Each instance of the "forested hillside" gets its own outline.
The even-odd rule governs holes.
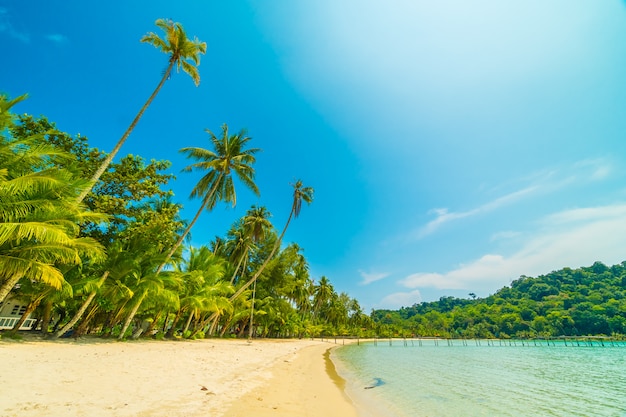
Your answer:
[[[476,298],[472,293],[468,299],[443,297],[438,301],[421,303],[395,311],[387,310],[375,310],[371,314],[381,336],[434,336],[458,338],[479,338],[542,337],[596,335],[618,336],[626,334],[626,262],[609,267],[597,261],[592,266],[575,269],[566,268],[533,278],[523,276],[486,298]]]

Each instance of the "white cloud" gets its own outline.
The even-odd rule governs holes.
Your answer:
[[[388,273],[369,273],[359,270],[359,273],[363,279],[360,283],[362,285],[367,285],[380,280],[387,278],[390,274]]]
[[[419,290],[416,290],[408,292],[399,292],[388,295],[381,300],[375,308],[398,309],[404,306],[410,306],[414,304],[419,304],[422,300],[421,294]]]
[[[546,216],[540,224],[540,228],[529,236],[518,250],[509,256],[498,254],[488,254],[445,273],[433,273],[421,272],[409,275],[398,283],[407,288],[465,289],[476,292],[491,293],[522,275],[535,276],[566,267],[587,266],[598,260],[610,265],[626,260],[626,203],[612,205],[568,210]]]

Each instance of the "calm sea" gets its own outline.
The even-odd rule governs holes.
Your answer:
[[[334,350],[331,356],[339,372],[347,381],[347,393],[361,406],[363,414],[393,417],[553,416],[558,417],[569,416],[607,416],[626,417],[626,343],[587,346],[568,343],[524,342],[507,343],[482,341],[452,342],[441,341],[395,340],[389,345],[389,341],[348,345]]]

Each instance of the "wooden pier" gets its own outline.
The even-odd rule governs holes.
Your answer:
[[[559,347],[626,347],[626,340],[599,336],[562,336],[550,338],[512,339],[508,339],[493,338],[489,339],[473,338],[474,339],[458,338],[421,337],[399,338],[369,338],[347,337],[334,337],[335,344],[345,344],[346,340],[355,341],[357,345],[364,343],[368,343],[377,346],[380,344],[389,346],[416,347],[425,347],[429,346],[438,347],[470,346],[501,347]]]

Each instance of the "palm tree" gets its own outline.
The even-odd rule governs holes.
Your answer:
[[[141,38],[141,42],[150,44],[169,55],[168,65],[158,85],[140,110],[108,156],[103,161],[92,177],[90,187],[86,187],[76,200],[80,203],[91,190],[100,177],[108,167],[141,118],[143,114],[160,91],[166,80],[170,78],[172,69],[176,66],[178,71],[182,70],[191,76],[196,86],[201,82],[197,67],[200,62],[200,54],[206,54],[206,42],[201,42],[196,38],[190,41],[181,24],[168,19],[159,19],[154,23],[166,33],[163,39],[152,31]]]
[[[183,331],[187,330],[193,317],[198,319],[202,313],[212,308],[216,303],[215,299],[231,293],[233,287],[227,282],[222,280],[224,273],[224,260],[211,252],[207,246],[197,248],[189,247],[187,258],[178,263],[177,270],[181,275],[182,285],[179,291],[180,297],[180,303],[168,332],[167,336],[172,337],[177,328],[178,321],[185,314],[189,313],[187,323]]]
[[[137,268],[128,276],[129,280],[129,286],[134,291],[131,299],[132,305],[122,326],[118,339],[122,340],[125,336],[126,331],[129,327],[144,300],[150,295],[165,295],[171,298],[179,296],[167,286],[177,284],[180,279],[180,274],[172,273],[159,275],[154,272],[154,267],[162,258],[163,254],[148,254],[139,264]],[[141,335],[136,333],[133,337],[135,338]]]
[[[94,213],[87,212],[73,201],[76,191],[84,184],[79,180],[74,179],[69,172],[57,169],[45,169],[40,171],[14,175],[16,170],[12,170],[12,161],[0,157],[0,203],[0,303],[4,300],[10,291],[22,277],[42,282],[60,289],[64,281],[63,274],[54,264],[77,265],[82,263],[81,256],[98,262],[105,255],[102,246],[91,238],[78,238],[79,224],[87,220],[100,221],[104,218]],[[23,149],[26,158],[29,151]]]
[[[318,318],[326,306],[327,307],[331,300],[334,293],[334,289],[327,277],[322,276],[318,284],[314,290],[314,310]]]
[[[272,225],[269,220],[270,212],[264,207],[259,207],[253,206],[248,212],[244,220],[244,228],[245,230],[252,240],[252,242],[256,243],[263,239],[271,229]],[[253,287],[250,316],[249,338],[252,338],[254,312],[256,292],[256,280]]]
[[[180,152],[198,161],[184,168],[183,172],[202,171],[207,171],[193,189],[190,198],[202,198],[202,204],[193,219],[189,224],[158,269],[157,274],[162,270],[168,260],[182,244],[203,211],[213,209],[218,201],[231,202],[235,207],[237,199],[232,175],[233,171],[240,181],[257,195],[259,195],[259,191],[254,181],[255,172],[252,165],[256,160],[254,154],[258,152],[258,148],[245,149],[245,145],[252,139],[246,135],[246,130],[241,130],[238,134],[229,135],[228,126],[223,124],[221,137],[217,137],[214,133],[207,129],[214,151],[196,147],[181,148]]]
[[[312,187],[304,187],[301,180],[297,180],[295,183],[291,184],[294,189],[292,207],[286,223],[281,233],[281,234],[275,242],[270,253],[256,272],[251,279],[244,284],[230,297],[230,301],[232,302],[240,296],[252,285],[253,285],[271,260],[278,249],[289,225],[292,219],[298,217],[300,212],[303,201],[309,204],[313,201],[313,197],[314,191]],[[213,322],[216,318],[218,314],[212,314],[205,322]]]
[[[308,204],[312,203],[314,191],[312,187],[304,187],[301,180],[298,180],[292,185],[294,189],[292,207],[286,223],[280,235],[274,244],[270,253],[261,266],[250,280],[246,282],[243,286],[239,288],[231,298],[232,299],[237,297],[257,280],[280,246],[283,238],[292,219],[299,216],[303,200]]]

